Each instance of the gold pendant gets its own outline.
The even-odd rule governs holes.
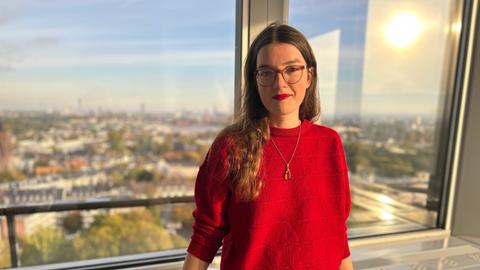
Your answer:
[[[288,165],[286,165],[286,169],[284,175],[284,180],[288,180],[291,179],[291,173]]]

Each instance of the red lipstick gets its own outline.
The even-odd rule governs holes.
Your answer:
[[[292,95],[288,94],[278,94],[274,96],[273,97],[273,98],[280,101],[284,100]]]

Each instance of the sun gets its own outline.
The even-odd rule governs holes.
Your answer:
[[[391,19],[386,26],[384,32],[386,38],[388,42],[397,48],[401,49],[405,48],[415,42],[422,30],[422,23],[415,14],[411,13],[400,13]]]

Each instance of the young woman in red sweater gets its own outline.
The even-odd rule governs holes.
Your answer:
[[[183,270],[206,269],[222,244],[221,269],[232,270],[352,269],[348,243],[346,222],[350,208],[350,198],[347,168],[342,144],[339,135],[328,127],[312,124],[319,114],[319,103],[316,87],[317,81],[316,62],[311,48],[303,34],[290,26],[273,24],[261,32],[250,46],[245,65],[245,88],[242,106],[242,113],[235,123],[225,128],[217,137],[199,170],[195,187],[195,204],[193,232]]]

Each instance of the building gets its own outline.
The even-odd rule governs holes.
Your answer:
[[[11,170],[12,168],[12,148],[10,132],[4,126],[2,122],[0,122],[0,172],[5,171]]]

